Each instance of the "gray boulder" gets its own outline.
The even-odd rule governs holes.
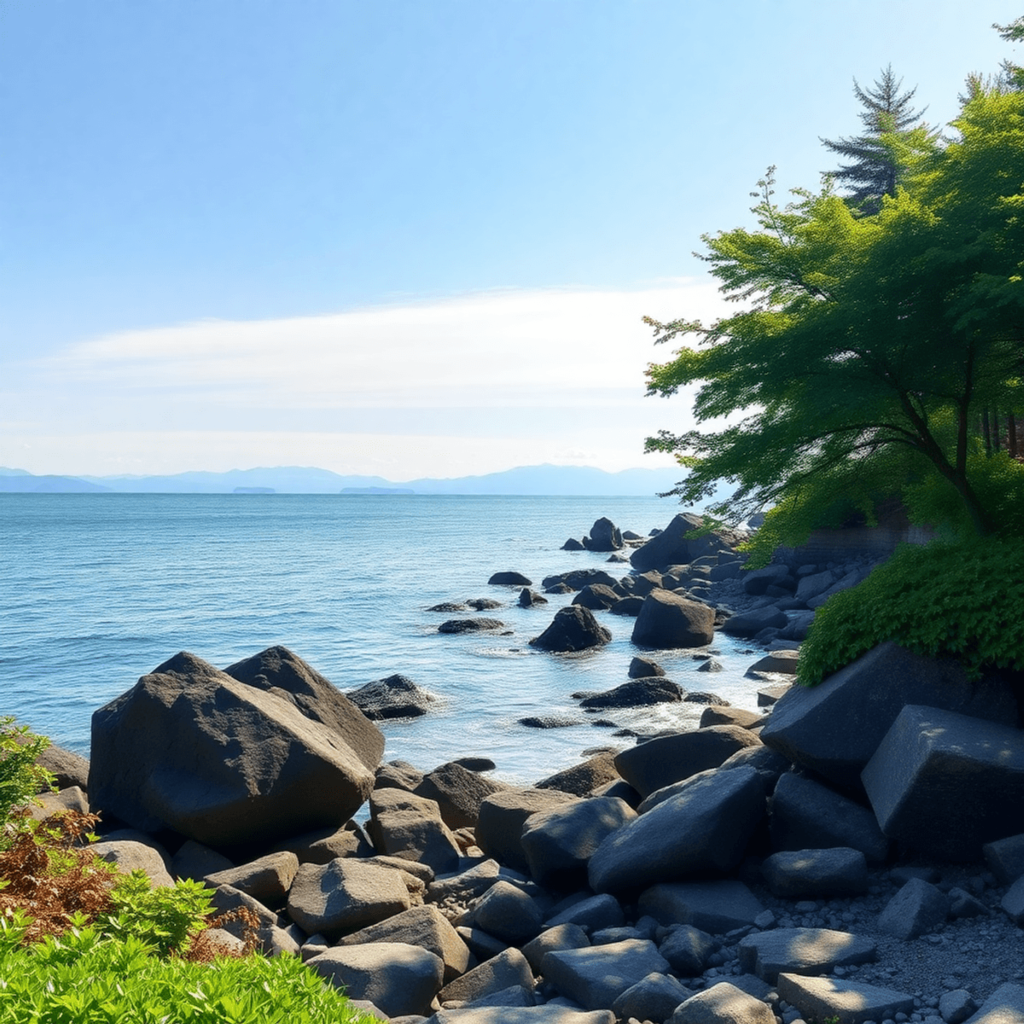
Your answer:
[[[878,927],[880,931],[904,940],[912,939],[931,931],[946,920],[950,904],[949,896],[935,886],[919,878],[911,878],[890,900],[879,916]]]
[[[658,884],[641,894],[638,905],[641,912],[650,915],[664,925],[680,924],[689,925],[711,934],[725,934],[736,929],[751,927],[766,908],[746,885],[735,879]]]
[[[472,928],[479,928],[508,944],[519,946],[535,937],[540,930],[543,916],[536,902],[520,888],[504,880],[499,880],[489,888],[464,918],[461,923]]]
[[[603,584],[614,588],[618,581],[606,571],[593,568],[573,570],[544,578],[542,584],[546,592],[560,585],[567,587],[569,591],[578,591],[590,584]]]
[[[546,651],[555,652],[573,652],[588,649],[606,644],[612,639],[610,631],[599,625],[589,609],[576,605],[571,605],[558,610],[552,622],[540,636],[529,641],[530,645]]]
[[[268,906],[280,906],[284,901],[300,864],[294,853],[283,851],[266,855],[254,861],[208,874],[205,878],[206,883],[215,888],[220,885],[228,885],[253,897]]]
[[[373,856],[375,851],[368,841],[361,827],[351,820],[340,828],[329,827],[300,834],[276,845],[272,852],[284,851],[294,854],[300,863],[325,864],[338,857],[348,856],[365,858]]]
[[[300,943],[296,939],[294,926],[287,930],[279,927],[278,916],[252,897],[229,886],[220,886],[210,895],[213,908],[218,915],[230,914],[243,908],[253,914],[257,920],[256,935],[258,947],[265,955],[274,956],[284,953],[299,955]],[[244,937],[247,926],[242,919],[234,919],[222,924],[221,928],[239,940]]]
[[[89,761],[83,756],[52,743],[37,756],[36,763],[54,775],[54,783],[59,790],[76,787],[87,791],[89,770]]]
[[[520,986],[532,993],[534,986],[534,978],[528,962],[518,949],[510,947],[447,984],[437,996],[442,1004],[452,1001],[473,1001],[494,993],[513,987]]]
[[[518,603],[519,607],[531,607],[535,605],[547,604],[549,600],[539,593],[528,588],[523,588],[519,594]]]
[[[379,942],[358,946],[336,946],[307,961],[307,966],[335,986],[342,989],[350,999],[368,1000],[389,1016],[413,1014],[427,1015],[431,1010],[431,1002],[442,985],[443,963],[439,958],[425,949],[402,943]]]
[[[371,720],[380,720],[418,717],[427,713],[431,705],[436,704],[437,698],[421,688],[405,675],[394,674],[366,684],[362,687],[348,692],[347,697]]]
[[[531,877],[539,884],[548,888],[565,889],[581,887],[585,884],[587,863],[604,838],[637,816],[634,810],[622,800],[615,798],[592,798],[532,815],[524,824],[521,841]]]
[[[413,790],[418,795],[436,802],[442,819],[449,828],[475,827],[479,818],[480,803],[489,796],[508,788],[507,784],[486,778],[454,762],[447,762],[430,771]]]
[[[577,798],[558,790],[530,788],[504,790],[482,800],[476,832],[477,844],[487,855],[516,870],[524,872],[528,871],[528,865],[522,845],[522,832],[524,824],[531,814],[559,807]]]
[[[768,605],[731,616],[721,625],[721,631],[728,635],[740,637],[754,637],[763,630],[768,628],[781,629],[787,625],[789,621],[786,614],[773,605]]]
[[[542,974],[560,993],[586,1009],[610,1009],[620,995],[653,972],[665,973],[670,966],[659,953],[654,943],[647,940],[626,940],[621,942],[576,949],[552,951],[545,954],[542,963]]]
[[[627,674],[629,679],[660,677],[666,676],[665,670],[656,662],[649,658],[639,656],[635,656],[631,659]]]
[[[287,698],[309,719],[319,722],[335,731],[371,771],[375,770],[380,761],[384,746],[384,735],[358,708],[327,679],[284,646],[274,646],[254,656],[231,665],[224,670],[226,674],[247,685]]]
[[[789,567],[784,564],[773,564],[760,569],[749,570],[743,573],[743,589],[746,594],[752,596],[760,596],[765,594],[771,586],[780,587],[785,590],[792,591],[796,588],[796,582],[792,578]]]
[[[437,875],[457,869],[461,852],[452,832],[443,822],[437,805],[434,801],[396,789],[378,789],[373,792],[370,801],[370,821],[367,828],[379,853],[428,865]]]
[[[661,649],[700,647],[711,643],[714,638],[715,613],[710,606],[692,601],[671,591],[663,590],[652,590],[644,600],[634,626],[631,639],[634,644]]]
[[[504,571],[493,574],[488,581],[488,585],[498,585],[522,587],[528,587],[532,586],[532,581],[520,573],[513,571]]]
[[[615,765],[619,773],[642,797],[708,769],[717,767],[733,754],[744,748],[761,746],[761,741],[748,729],[733,725],[722,725],[657,737],[620,752],[615,758]]]
[[[95,842],[88,849],[95,856],[114,865],[120,874],[129,874],[137,869],[145,872],[154,887],[173,887],[174,881],[169,870],[169,860],[157,844],[126,839]]]
[[[608,751],[596,755],[581,763],[560,771],[536,783],[536,788],[544,790],[558,790],[577,797],[588,796],[600,787],[615,781],[621,781],[614,762],[614,755]]]
[[[305,864],[300,866],[289,893],[287,902],[289,917],[308,934],[322,934],[330,938],[374,924],[410,908],[410,896],[399,871],[366,864],[354,859],[339,858],[326,865]]]
[[[589,947],[590,942],[585,931],[577,924],[567,923],[547,928],[521,948],[535,974],[540,974],[543,956],[550,951]]]
[[[715,941],[711,935],[691,925],[684,924],[674,929],[668,937],[661,943],[660,951],[676,973],[685,977],[694,977],[701,976],[706,968],[711,953],[715,951]]]
[[[1014,982],[1006,982],[998,987],[983,1003],[976,1013],[967,1019],[966,1024],[1018,1024],[1024,1017],[1024,985]]]
[[[600,517],[592,526],[589,537],[583,541],[588,550],[599,552],[606,552],[619,550],[624,546],[621,532],[612,521],[605,517]]]
[[[863,771],[861,779],[883,833],[910,848],[927,852],[929,856],[960,862],[979,860],[984,844],[1016,833],[1020,828],[1024,803],[1024,734],[1018,729],[930,707],[905,705]]]
[[[591,934],[605,929],[621,927],[625,924],[625,917],[621,906],[615,898],[609,894],[601,894],[576,901],[550,918],[545,923],[545,928],[551,928],[571,924],[585,929]]]
[[[703,527],[702,516],[691,513],[681,513],[676,515],[664,530],[653,536],[642,546],[634,551],[630,560],[634,568],[641,573],[667,566],[689,564],[701,556],[731,552],[730,543],[738,541],[738,537],[730,531],[717,531],[698,537],[689,537],[688,534]]]
[[[775,1024],[775,1017],[770,1007],[763,1001],[728,982],[723,981],[691,997],[679,1006],[668,1020],[668,1024]]]
[[[635,678],[610,690],[594,694],[581,700],[580,706],[584,708],[603,709],[626,708],[648,706],[661,703],[680,702],[686,694],[682,687],[662,676]]]
[[[1000,884],[1009,885],[1024,875],[1024,834],[1018,834],[986,844],[983,848],[983,853],[987,866]]]
[[[492,631],[504,628],[504,623],[496,619],[485,617],[472,617],[460,619],[447,620],[438,627],[438,632],[446,634],[459,634]]]
[[[833,848],[777,852],[766,859],[762,867],[763,877],[771,892],[777,897],[796,900],[847,897],[866,893],[868,883],[866,858],[861,851],[848,848]]]
[[[306,716],[291,699],[237,680],[190,654],[181,653],[140,679],[134,687],[93,714],[89,792],[93,805],[148,833],[167,827],[213,848],[272,843],[287,836],[349,819],[373,788],[374,775],[337,729]],[[351,706],[362,722],[355,740],[366,748],[368,729],[378,730]],[[345,699],[335,691],[338,703]]]
[[[880,645],[814,687],[793,687],[775,704],[770,720],[761,733],[762,740],[797,764],[803,765],[844,790],[862,792],[860,774],[904,706],[910,703],[940,708],[1011,725],[1016,724],[1017,707],[1010,691],[993,678],[973,684],[955,661],[917,655],[889,641]]]
[[[740,970],[752,972],[770,984],[775,984],[780,973],[807,975],[830,973],[838,966],[849,966],[872,962],[877,959],[877,947],[871,940],[848,933],[826,929],[804,928],[784,928],[745,936],[738,944]]]
[[[620,601],[619,595],[605,584],[590,584],[578,592],[571,603],[575,605],[580,605],[593,611],[610,609]]]
[[[886,860],[890,844],[879,828],[874,815],[870,810],[811,779],[793,772],[787,772],[778,779],[770,805],[770,831],[773,848],[777,850],[800,850],[816,848],[848,847],[861,851],[869,861],[880,863]]]
[[[688,788],[614,832],[603,841],[589,862],[588,873],[591,888],[597,893],[644,889],[659,882],[683,880],[691,875],[708,872],[725,873],[735,868],[740,862],[750,839],[765,813],[765,794],[763,780],[753,768],[745,767],[726,772],[715,772],[694,780]]]
[[[618,1018],[625,1020],[632,1019],[649,1021],[659,1024],[669,1018],[677,1007],[693,994],[677,980],[671,976],[656,972],[648,975],[622,993],[612,1004],[612,1008]]]
[[[457,1009],[441,1009],[422,1024],[617,1024],[613,1011],[585,1011],[551,1002],[542,1005],[518,1007],[477,1007]],[[410,1021],[402,1024],[414,1024]]]

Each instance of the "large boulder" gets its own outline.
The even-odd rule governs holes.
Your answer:
[[[552,984],[564,996],[589,1010],[609,1009],[619,996],[653,972],[664,973],[670,969],[668,962],[660,955],[654,943],[648,940],[631,939],[604,945],[552,951],[545,954],[542,961],[542,970],[545,980]]]
[[[520,573],[513,571],[504,571],[493,574],[488,580],[488,584],[493,585],[500,585],[522,587],[528,587],[532,586],[532,581]]]
[[[668,926],[679,924],[691,926],[711,934],[725,934],[736,929],[752,927],[765,908],[750,889],[742,882],[732,879],[656,884],[641,894],[638,904],[639,912],[653,917],[662,924]]]
[[[591,888],[598,893],[644,889],[659,882],[683,880],[693,875],[728,872],[737,867],[755,830],[765,815],[765,793],[763,780],[754,768],[744,767],[724,772],[709,772],[692,780],[690,786],[611,834],[600,845],[589,862],[588,873]]]
[[[701,556],[731,551],[727,538],[736,539],[729,531],[717,531],[693,538],[686,536],[692,531],[700,529],[703,523],[702,517],[692,513],[680,513],[673,518],[666,528],[633,552],[630,562],[639,573],[674,565],[689,564]]]
[[[610,587],[605,584],[589,584],[578,592],[571,603],[575,605],[579,605],[594,611],[612,609],[620,600],[620,596]]]
[[[620,530],[612,521],[604,516],[595,521],[588,537],[584,539],[584,546],[589,550],[597,552],[606,552],[619,550],[624,546]]]
[[[592,694],[581,699],[581,707],[594,709],[627,708],[647,706],[656,704],[682,701],[685,695],[685,690],[677,684],[665,678],[663,674],[659,676],[635,678],[610,690]]]
[[[536,783],[536,788],[542,790],[558,790],[574,796],[588,796],[601,786],[621,780],[614,763],[614,754],[606,751],[595,755],[587,760],[555,773]]]
[[[936,858],[962,862],[979,860],[984,844],[1016,834],[1020,829],[1024,804],[1024,731],[935,708],[910,705],[903,708],[862,773],[862,780],[883,833],[906,846]]]
[[[374,774],[336,728],[307,717],[294,702],[276,693],[243,683],[190,654],[182,652],[139,680],[134,687],[93,714],[89,788],[91,804],[146,832],[168,827],[207,846],[219,848],[272,843],[287,836],[348,820],[373,789]],[[372,725],[361,717],[356,741],[365,748]]]
[[[442,819],[436,802],[414,794],[391,788],[375,790],[370,799],[371,818],[367,828],[376,849],[382,854],[427,865],[437,874],[456,870],[459,863],[460,849],[452,833]]]
[[[705,646],[714,640],[715,610],[707,605],[689,600],[671,591],[661,589],[651,591],[644,600],[634,626],[631,639],[634,644],[655,648],[684,648]]]
[[[728,982],[722,981],[699,993],[693,995],[678,1006],[666,1024],[774,1024],[775,1018],[770,1007],[763,1001]]]
[[[482,800],[476,832],[477,843],[485,854],[516,870],[525,872],[529,869],[522,843],[523,825],[532,814],[561,807],[577,798],[566,793],[552,789],[523,788],[501,791]]]
[[[351,700],[339,691],[330,681],[284,646],[274,646],[254,656],[235,663],[224,670],[226,674],[248,685],[289,699],[306,717],[322,723],[337,732],[371,771],[376,769],[384,749],[384,735]]]
[[[607,644],[611,639],[610,631],[598,624],[591,610],[577,605],[571,605],[558,610],[553,621],[541,635],[529,641],[530,645],[549,652],[574,652]]]
[[[421,688],[406,676],[397,673],[393,675],[368,683],[357,689],[348,692],[347,696],[362,712],[368,719],[375,720],[418,717],[424,715],[438,699]]]
[[[733,754],[744,748],[761,746],[761,741],[748,729],[734,725],[721,725],[656,737],[620,752],[614,760],[619,774],[644,798],[658,790],[709,769],[718,767]]]
[[[892,642],[885,642],[814,687],[792,687],[775,705],[760,738],[795,763],[809,768],[836,786],[855,793],[862,792],[860,775],[905,704],[930,706],[1015,726],[1018,713],[1011,689],[992,677],[973,683],[955,660],[930,658],[910,652]]]
[[[754,637],[765,628],[774,628],[781,629],[788,625],[788,616],[777,607],[772,604],[752,609],[744,613],[732,615],[724,621],[721,627],[722,632],[732,636],[743,637]]]
[[[578,591],[591,584],[602,584],[613,588],[618,581],[606,571],[593,568],[588,568],[569,571],[543,578],[542,585],[547,592],[560,585],[566,587],[570,591]]]
[[[426,775],[414,790],[416,794],[436,803],[443,821],[451,829],[476,826],[481,802],[492,794],[508,788],[508,784],[486,778],[454,762],[446,762]]]

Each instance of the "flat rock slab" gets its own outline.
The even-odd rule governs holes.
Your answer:
[[[882,830],[888,836],[931,857],[959,862],[980,860],[984,844],[1015,834],[1020,828],[1024,803],[1024,732],[1016,728],[926,706],[909,705],[902,709],[860,776]]]
[[[655,885],[640,895],[639,912],[652,916],[663,925],[686,924],[712,934],[725,934],[735,929],[752,925],[765,908],[749,888],[741,882],[734,880],[722,880],[682,883],[670,883]]]
[[[741,970],[752,972],[770,984],[775,984],[780,973],[807,975],[829,973],[837,966],[857,965],[877,960],[876,944],[867,938],[828,929],[802,928],[785,928],[744,937],[739,943],[738,950]]]
[[[835,1020],[836,1024],[862,1024],[866,1021],[894,1020],[896,1013],[914,1013],[914,997],[905,993],[861,983],[826,977],[807,977],[795,974],[783,973],[779,975],[777,987],[780,997],[799,1009],[806,1020]]]
[[[494,1007],[441,1010],[427,1020],[426,1024],[616,1024],[616,1016],[611,1010],[583,1011],[560,1006],[544,1005],[531,1007]]]
[[[762,866],[763,877],[772,893],[777,897],[795,900],[843,897],[863,894],[868,890],[867,860],[861,851],[843,847],[836,848],[777,852],[766,859]]]
[[[589,862],[588,873],[591,888],[597,893],[644,889],[660,882],[679,881],[698,873],[728,873],[740,863],[749,841],[765,814],[765,783],[754,768],[745,767],[723,772],[712,772],[693,780],[690,786],[613,833],[602,842]]]
[[[363,946],[334,947],[306,962],[308,966],[337,987],[343,989],[349,998],[368,1000],[389,1016],[429,1013],[432,999],[442,985],[443,965],[439,958],[425,949],[401,943],[372,943]]]
[[[653,972],[664,973],[670,970],[670,965],[659,953],[656,945],[648,940],[632,939],[600,946],[547,952],[542,961],[542,974],[560,993],[586,1009],[610,1009],[619,996]]]
[[[997,988],[984,1002],[977,1012],[967,1020],[965,1024],[1022,1024],[1024,1020],[1024,985],[1017,983],[1007,982]]]
[[[775,1017],[768,1004],[728,982],[720,982],[712,987],[691,997],[679,1006],[668,1020],[668,1024],[775,1024]]]

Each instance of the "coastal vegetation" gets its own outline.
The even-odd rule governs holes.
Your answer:
[[[0,1024],[106,1024],[163,1020],[183,1024],[337,1024],[371,1020],[292,955],[267,958],[255,950],[255,932],[245,910],[214,918],[210,891],[200,883],[180,879],[173,887],[154,888],[143,871],[123,875],[89,850],[88,841],[98,816],[69,811],[36,822],[26,808],[49,775],[35,761],[49,742],[4,717],[0,725]],[[245,942],[237,952],[215,943],[209,929],[226,923],[231,915],[249,926]]]
[[[648,394],[668,396],[695,384],[695,429],[648,438],[647,449],[672,452],[689,474],[674,490],[687,504],[705,500],[725,480],[735,485],[734,494],[709,506],[714,517],[738,519],[767,508],[764,525],[749,546],[752,568],[766,564],[779,545],[799,546],[815,529],[877,523],[880,513],[896,511],[935,531],[936,544],[899,553],[889,564],[821,611],[801,654],[800,679],[810,684],[888,638],[925,653],[956,655],[974,675],[985,665],[1024,669],[1024,642],[1018,617],[998,611],[1020,605],[1020,554],[1024,538],[1024,439],[1019,435],[1024,404],[1024,91],[1019,69],[1008,63],[996,78],[971,77],[948,139],[919,124],[890,68],[870,90],[856,89],[867,134],[825,145],[852,160],[813,191],[798,188],[785,206],[776,201],[774,168],[757,184],[756,229],[739,228],[703,236],[709,268],[739,311],[709,325],[685,318],[663,323],[648,318],[658,344],[694,336],[697,343],[648,368]],[[999,29],[1011,41],[1024,33],[1024,19]]]

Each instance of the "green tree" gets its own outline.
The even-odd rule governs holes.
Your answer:
[[[1001,66],[1002,70],[1003,80],[1008,87],[1024,91],[1024,68],[1008,59],[1004,59]],[[994,24],[992,27],[996,29],[1004,40],[1011,43],[1024,42],[1024,15],[1005,25]]]
[[[902,79],[897,80],[890,65],[881,72],[881,76],[865,91],[854,78],[854,93],[865,109],[859,115],[865,129],[862,135],[834,140],[820,139],[826,147],[849,161],[831,173],[836,181],[850,187],[849,202],[866,214],[875,214],[880,210],[883,196],[893,196],[918,154],[929,151],[936,138],[924,125],[918,123],[924,111],[916,111],[910,106],[917,88],[901,93]]]
[[[772,172],[760,184],[757,230],[738,229],[705,236],[706,259],[725,296],[748,307],[709,326],[686,320],[652,324],[658,343],[693,335],[699,342],[648,368],[648,394],[672,395],[685,385],[698,384],[694,412],[699,427],[678,436],[666,431],[647,441],[648,449],[670,451],[691,471],[675,490],[688,503],[709,497],[723,478],[739,486],[731,499],[711,506],[712,514],[737,517],[771,505],[778,539],[797,544],[836,509],[866,508],[877,494],[910,493],[930,515],[942,509],[953,525],[978,535],[1019,528],[1024,495],[1024,466],[979,452],[973,425],[983,407],[1020,408],[1023,384],[1020,367],[1024,327],[1024,93],[989,90],[970,97],[953,125],[959,136],[922,164],[872,218],[860,216],[835,194],[827,178],[821,192],[795,191],[796,200],[781,209],[773,199]]]

